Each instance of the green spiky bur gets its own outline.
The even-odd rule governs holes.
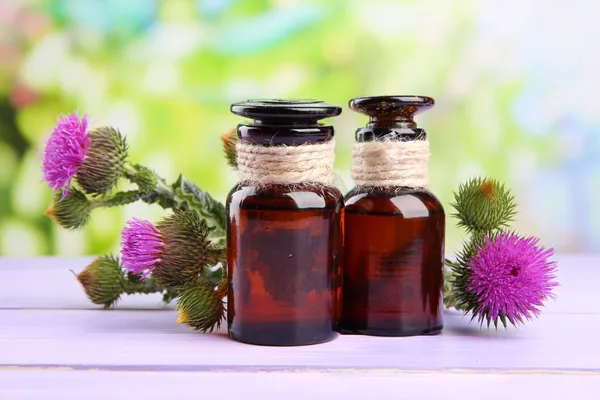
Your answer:
[[[177,322],[187,324],[195,330],[199,330],[203,333],[209,333],[216,329],[218,329],[225,315],[225,309],[223,299],[227,292],[227,279],[223,271],[223,278],[218,286],[204,280],[200,280],[196,285],[188,287],[180,293],[177,304],[178,317]]]
[[[152,279],[142,281],[138,276],[124,272],[118,258],[111,255],[104,255],[97,258],[76,276],[82,286],[87,297],[95,304],[101,305],[105,308],[111,307],[120,299],[123,294],[140,294],[163,293],[163,301],[168,302],[175,298],[177,294],[175,291],[157,285]]]
[[[62,198],[62,191],[56,193],[53,198],[50,208],[44,213],[48,216],[62,227],[69,230],[79,229],[87,223],[90,217],[93,206],[84,193],[72,187],[69,193],[65,198]]]
[[[78,184],[86,193],[96,195],[103,195],[110,191],[117,183],[119,179],[124,173],[124,168],[128,153],[128,147],[125,139],[118,130],[111,127],[101,127],[90,132],[91,145],[86,155],[86,159],[80,166],[75,177]]]
[[[223,145],[223,149],[228,164],[235,169],[237,169],[237,155],[236,146],[239,141],[236,130],[235,129],[221,135],[221,140]]]
[[[157,227],[162,236],[162,240],[165,244],[160,261],[153,270],[152,275],[157,281],[168,287],[179,288],[194,284],[202,273],[205,266],[215,264],[223,260],[223,249],[213,248],[209,240],[209,236],[212,230],[195,210],[188,211],[176,211],[158,223]]]
[[[134,183],[139,187],[141,191],[150,192],[156,189],[160,179],[156,173],[150,169],[142,165],[136,164],[132,164],[131,169],[127,169],[126,174],[127,178],[133,183]]]
[[[118,301],[123,292],[123,286],[124,274],[117,258],[110,256],[101,256],[96,259],[77,275],[77,278],[89,299],[95,304],[103,305],[106,309]]]
[[[458,192],[454,194],[455,200],[452,205],[456,210],[455,217],[459,220],[458,225],[465,228],[469,232],[477,231],[480,232],[490,232],[507,227],[514,217],[516,205],[514,197],[506,187],[497,181],[486,178],[474,178],[459,186]]]

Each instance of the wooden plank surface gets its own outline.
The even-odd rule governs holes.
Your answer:
[[[32,259],[10,258],[0,258],[0,309],[14,308],[21,309],[99,309],[97,305],[92,304],[86,297],[74,275],[79,272],[92,261],[93,257],[71,258],[40,257]],[[155,309],[174,308],[163,305],[160,295],[139,295],[135,296],[123,296],[117,307],[123,309]]]
[[[72,273],[81,271],[94,257],[70,258],[42,257],[38,258],[0,258],[0,309],[19,308],[95,309],[99,306],[90,304]],[[557,301],[548,303],[544,313],[598,313],[596,293],[600,279],[600,255],[564,255],[555,257],[559,264],[558,279],[561,286],[555,289]],[[155,309],[173,308],[162,304],[160,296],[152,295],[141,295],[137,296],[124,296],[116,308]]]
[[[461,315],[449,314],[445,315],[447,326],[442,335],[401,338],[379,338],[349,335],[325,344],[299,347],[267,347],[246,345],[229,340],[224,333],[205,335],[192,332],[187,327],[175,324],[175,311],[2,310],[0,332],[0,366],[65,366],[84,369],[183,371],[222,370],[243,371],[260,370],[271,371],[309,368],[326,369],[391,369],[408,370],[463,369],[600,371],[600,348],[597,344],[600,315],[574,314],[548,314],[526,329],[492,332],[480,332],[476,326],[470,326]]]
[[[382,338],[348,335],[326,344],[303,347],[264,347],[245,345],[228,340],[223,331],[208,336],[195,333],[185,326],[175,324],[175,310],[161,303],[160,296],[126,296],[115,310],[103,310],[89,303],[69,270],[80,271],[91,258],[60,259],[56,258],[19,259],[0,258],[0,399],[35,398],[43,393],[61,394],[61,398],[119,398],[120,389],[137,382],[148,394],[142,397],[153,398],[152,393],[192,394],[203,381],[211,386],[204,393],[218,393],[221,387],[228,387],[232,398],[259,391],[286,398],[297,398],[309,394],[323,396],[347,393],[346,399],[368,391],[371,398],[452,398],[448,386],[457,385],[489,398],[506,398],[507,394],[496,391],[506,383],[512,393],[520,388],[532,395],[545,393],[546,398],[562,398],[577,392],[577,398],[597,398],[592,389],[600,385],[600,312],[597,307],[597,286],[600,281],[600,256],[560,256],[557,300],[550,303],[540,318],[519,329],[484,332],[457,312],[445,312],[446,326],[442,335],[432,337]],[[496,388],[491,395],[485,391]]]
[[[221,400],[237,399],[330,400],[441,400],[483,399],[487,400],[526,399],[560,400],[569,399],[597,399],[600,376],[587,374],[493,373],[475,374],[460,372],[418,373],[410,372],[380,372],[364,373],[342,372],[321,373],[317,372],[291,373],[281,372],[259,373],[219,372],[209,373],[187,372],[170,373],[154,372],[135,372],[35,370],[20,369],[0,372],[0,398],[9,400],[26,399],[47,399],[58,393],[61,400],[168,399],[198,399]]]

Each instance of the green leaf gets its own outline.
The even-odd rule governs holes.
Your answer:
[[[225,206],[220,202],[211,197],[209,193],[201,189],[194,183],[180,176],[173,186],[176,196],[186,201],[191,208],[199,212],[200,216],[206,219],[209,224],[215,228],[210,236],[224,236],[226,231],[226,213]]]

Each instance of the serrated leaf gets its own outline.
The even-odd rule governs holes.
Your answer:
[[[178,180],[173,184],[173,188],[177,196],[187,202],[191,208],[197,211],[201,217],[205,218],[210,225],[215,228],[210,236],[224,236],[226,231],[226,213],[225,206],[220,202],[214,199],[208,192],[201,189],[194,183],[180,176]]]

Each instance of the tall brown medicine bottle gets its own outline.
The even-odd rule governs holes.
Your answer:
[[[343,197],[339,190],[332,186],[333,139],[334,131],[332,126],[320,124],[318,120],[341,114],[341,107],[315,101],[262,100],[232,104],[231,111],[235,114],[253,119],[251,123],[238,125],[237,163],[241,181],[230,193],[227,200],[228,229],[227,246],[228,273],[230,278],[228,298],[228,324],[230,337],[237,341],[262,345],[306,345],[330,341],[338,335],[341,303],[341,267],[338,254],[341,250]]]
[[[357,98],[350,101],[350,108],[371,117],[367,127],[357,130],[353,156],[353,177],[358,186],[345,197],[345,219],[342,332],[386,336],[402,336],[439,333],[442,329],[444,240],[445,218],[444,211],[438,199],[427,189],[428,181],[427,162],[430,150],[425,131],[417,127],[413,116],[434,106],[434,99],[418,96],[386,96],[380,97]]]

